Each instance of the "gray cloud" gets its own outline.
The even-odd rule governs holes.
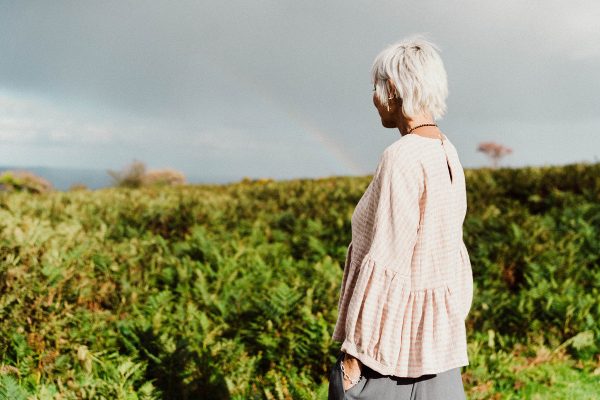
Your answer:
[[[575,160],[592,157],[592,132],[600,129],[597,105],[600,99],[600,24],[600,6],[593,1],[448,2],[440,1],[417,2],[331,2],[307,3],[284,1],[180,2],[0,2],[0,87],[7,102],[30,98],[36,106],[16,118],[0,111],[0,140],[18,142],[20,155],[0,154],[22,164],[32,157],[29,145],[51,142],[77,147],[82,138],[101,137],[103,141],[104,158],[81,144],[79,151],[87,156],[66,158],[56,150],[35,154],[49,164],[100,162],[114,165],[134,156],[192,171],[278,177],[371,173],[381,150],[399,135],[381,127],[371,102],[369,70],[373,57],[386,45],[410,33],[424,32],[441,47],[450,81],[449,114],[439,123],[461,152],[465,167],[486,163],[474,150],[476,141],[491,140],[519,143],[510,163],[519,164]],[[554,144],[542,156],[532,146],[551,137]],[[590,143],[582,148],[564,146],[573,139]],[[573,126],[585,126],[586,132],[561,130]],[[525,136],[533,139],[522,143],[515,138]],[[111,143],[120,149],[111,152]]]

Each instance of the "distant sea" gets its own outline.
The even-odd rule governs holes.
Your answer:
[[[106,170],[69,168],[49,167],[35,166],[25,167],[0,166],[0,173],[7,170],[26,170],[51,182],[55,189],[63,191],[68,190],[73,184],[83,184],[90,189],[98,189],[113,186],[113,180]],[[243,178],[236,177],[214,177],[206,178],[185,176],[189,183],[203,184],[222,184],[239,181]]]

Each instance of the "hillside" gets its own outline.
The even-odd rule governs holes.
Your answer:
[[[371,178],[338,178],[314,180],[246,181],[234,184],[131,190],[109,188],[95,191],[57,192],[42,195],[0,192],[0,398],[73,399],[326,399],[328,374],[340,345],[331,341],[345,252],[351,238],[351,213]],[[467,321],[470,365],[463,368],[463,377],[470,399],[593,399],[600,390],[600,164],[574,164],[559,167],[465,170],[469,201],[463,236],[471,258],[475,283],[473,304]]]

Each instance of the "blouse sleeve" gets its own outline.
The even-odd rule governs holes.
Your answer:
[[[399,154],[393,154],[386,151],[382,155],[373,179],[372,193],[370,197],[370,206],[374,212],[373,239],[369,251],[371,258],[383,265],[387,268],[404,275],[409,275],[414,247],[417,239],[421,216],[420,205],[420,199],[424,190],[424,175],[420,164],[406,156]]]

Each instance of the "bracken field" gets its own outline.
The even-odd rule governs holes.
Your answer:
[[[235,184],[128,189],[118,188],[41,193],[0,192],[0,399],[326,399],[329,372],[341,345],[331,340],[346,249],[351,239],[350,217],[371,176],[286,181],[245,180]],[[468,399],[600,399],[600,164],[573,164],[565,166],[466,170],[468,209],[463,232],[474,273],[474,299],[467,323],[470,365],[461,368]]]

